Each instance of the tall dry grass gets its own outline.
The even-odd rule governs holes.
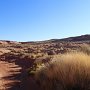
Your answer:
[[[37,79],[39,86],[40,84],[40,90],[90,90],[90,56],[82,52],[75,52],[77,53],[73,52],[75,53],[68,53],[60,56],[58,55],[53,58],[52,62],[51,62],[48,64],[46,66],[36,73],[36,81]]]
[[[83,44],[80,49],[80,51],[85,53],[89,55],[90,55],[90,45],[86,44]]]

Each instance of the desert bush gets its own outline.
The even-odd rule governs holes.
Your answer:
[[[42,67],[46,66],[44,65],[46,64],[51,60],[52,56],[42,56],[44,57],[37,58],[37,60],[33,63],[33,67],[32,65],[31,67],[27,69],[28,75],[30,75],[34,76],[36,72],[37,73]]]
[[[37,72],[35,78],[36,76],[36,79],[39,86],[40,84],[40,90],[90,90],[90,56],[84,53],[80,52],[75,52],[77,53],[73,52],[75,53],[69,53],[62,55],[58,56],[60,55],[55,56],[49,64],[48,64]]]
[[[47,54],[48,52],[48,55],[55,55],[57,53],[53,50],[48,50]]]
[[[80,49],[80,51],[84,52],[85,53],[90,54],[90,45],[86,44],[83,44]]]

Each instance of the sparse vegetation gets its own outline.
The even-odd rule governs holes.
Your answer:
[[[75,52],[77,53],[69,53],[59,56],[59,55],[54,57],[52,61],[43,68],[36,74],[36,78],[41,88],[41,90],[90,90],[90,56],[84,53],[80,52]]]
[[[60,41],[54,40],[54,41],[36,42],[22,42],[17,43],[8,41],[10,42],[5,41],[1,42],[0,47],[0,59],[2,62],[4,61],[11,64],[12,66],[12,63],[16,65],[21,68],[22,68],[20,72],[22,73],[23,77],[20,77],[22,83],[25,82],[27,83],[22,86],[27,88],[23,90],[26,90],[65,90],[90,90],[90,41],[75,41],[77,42],[71,41],[72,42],[66,41]],[[12,73],[13,76],[18,78],[13,72]],[[20,87],[21,89],[19,90],[22,90],[22,87]],[[36,88],[34,87],[37,86]],[[10,78],[11,80],[11,77]],[[33,89],[34,88],[36,89]]]

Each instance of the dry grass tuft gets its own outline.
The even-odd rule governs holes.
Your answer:
[[[39,71],[36,75],[36,79],[41,88],[41,90],[90,90],[90,56],[82,52],[77,52],[75,53],[69,53],[62,55],[58,56],[60,55],[54,57],[52,61]]]
[[[90,45],[86,44],[83,44],[81,47],[80,51],[85,53],[89,55],[90,55]]]

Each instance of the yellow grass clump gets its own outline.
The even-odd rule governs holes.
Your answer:
[[[60,55],[55,56],[50,63],[49,63],[44,67],[36,73],[36,79],[38,83],[40,86],[40,90],[90,90],[90,57],[89,55],[82,52],[76,52],[72,53],[68,53],[63,55],[58,56]]]

